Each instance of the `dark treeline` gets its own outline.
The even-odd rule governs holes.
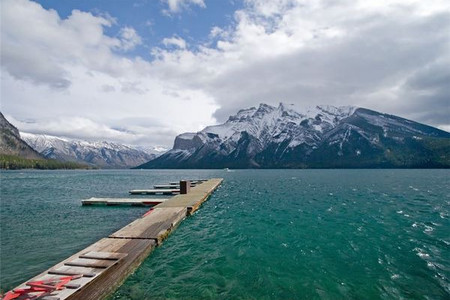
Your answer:
[[[44,170],[46,169],[50,170],[57,169],[90,169],[91,167],[81,164],[73,162],[62,162],[50,159],[28,159],[17,156],[11,155],[0,155],[0,169],[8,169],[12,170],[23,169],[40,169]]]

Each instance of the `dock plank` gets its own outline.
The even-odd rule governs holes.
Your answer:
[[[200,184],[204,182],[208,181],[208,179],[185,179],[186,181],[190,181],[192,185],[193,184]],[[179,184],[179,180],[178,182],[170,182],[169,184],[173,185],[178,184]]]
[[[91,198],[82,200],[82,205],[125,205],[146,206],[153,206],[164,202],[170,198],[99,198],[93,197]]]
[[[179,194],[181,190],[177,189],[143,189],[141,190],[133,190],[129,191],[129,194],[134,195],[159,195],[157,194],[164,195],[168,195]]]
[[[94,272],[94,268],[78,267],[64,266],[57,269],[50,269],[47,274],[55,275],[72,276],[77,275],[81,275],[84,277],[93,277],[102,272],[97,269]]]
[[[170,184],[157,184],[153,186],[155,190],[156,189],[180,189],[180,183],[172,183]],[[197,185],[201,184],[201,181],[200,183],[190,182],[190,186],[193,187]]]
[[[50,274],[54,271],[60,270],[69,272],[72,271],[78,274],[84,272],[97,274],[94,277],[90,276],[85,276],[70,282],[81,286],[77,289],[65,289],[52,293],[51,296],[57,297],[61,300],[67,299],[74,300],[88,300],[101,299],[110,293],[144,260],[156,246],[156,242],[153,240],[112,239],[108,238],[104,238],[56,265],[26,282],[62,277],[67,275],[61,274]],[[127,253],[127,256],[117,261],[113,261],[112,267],[104,268],[92,268],[64,265],[68,262],[74,261],[82,255],[91,251],[98,252],[106,252]],[[16,288],[25,288],[27,283],[24,283]],[[103,286],[104,283],[112,284],[112,286],[107,285]]]
[[[160,243],[168,234],[172,229],[176,227],[179,222],[185,218],[187,211],[185,207],[171,207],[167,208],[154,208],[151,213],[144,216],[136,220],[109,236],[111,238],[146,239],[153,239]]]
[[[219,186],[223,179],[219,178],[215,178],[207,181],[195,187],[191,188],[188,194],[178,195],[173,197],[162,203],[154,207],[157,208],[180,207],[187,207],[187,214],[189,215],[196,211],[200,206],[218,186]]]
[[[153,186],[155,190],[156,189],[179,189],[180,187],[179,183],[177,184],[158,184]]]
[[[46,296],[38,299],[52,299],[48,297],[53,297],[56,299],[64,300],[70,295],[74,293],[84,285],[93,279],[91,278],[81,277],[73,280],[68,283],[68,288],[51,292],[50,294]],[[44,274],[44,273],[37,276],[30,281],[56,280],[63,276],[48,274]],[[18,288],[26,288],[33,285],[25,283]],[[37,296],[37,293],[31,293],[30,296]],[[17,299],[23,299],[22,297]]]
[[[93,259],[110,260],[118,260],[123,258],[127,256],[127,254],[125,253],[104,252],[103,252],[90,251],[86,253],[79,256],[81,258]]]
[[[102,268],[107,268],[111,266],[116,263],[116,260],[106,260],[94,259],[78,258],[71,261],[66,262],[65,265],[68,266],[79,266],[83,267]]]
[[[108,240],[122,241],[126,241],[121,248],[117,249],[120,252],[128,253],[128,256],[104,272],[99,276],[97,276],[83,288],[79,289],[68,298],[68,300],[94,300],[103,299],[110,294],[134,271],[151,252],[157,244],[154,240],[136,239],[110,239]]]

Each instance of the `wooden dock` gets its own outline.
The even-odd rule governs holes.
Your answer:
[[[134,195],[171,195],[178,194],[180,193],[180,189],[149,189],[147,190],[133,190],[129,191],[129,194]]]
[[[145,206],[154,206],[162,203],[168,200],[168,198],[97,198],[93,197],[91,198],[82,200],[82,205],[105,205],[109,206],[120,205]]]
[[[57,280],[62,276],[77,275],[76,279],[72,280],[64,289],[55,291],[38,299],[47,300],[90,300],[103,299],[112,293],[142,262],[176,227],[185,217],[193,213],[221,183],[221,178],[208,180],[190,189],[189,193],[175,196],[154,207],[141,217],[128,225],[68,258],[16,288],[23,289],[29,287],[30,282],[45,280]],[[24,297],[15,299],[27,299]]]
[[[179,183],[177,184],[162,184],[154,185],[154,189],[178,189],[180,188],[180,184]],[[192,184],[191,186],[193,186]]]
[[[190,181],[192,187],[193,186],[197,184],[200,184],[206,181],[209,181],[206,179],[189,179],[186,181]],[[171,182],[168,184],[173,185],[179,185],[179,182]]]

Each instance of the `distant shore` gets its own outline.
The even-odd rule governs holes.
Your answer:
[[[93,167],[86,165],[73,162],[63,162],[55,160],[49,159],[29,159],[18,156],[12,155],[0,155],[0,169],[10,170],[31,169],[49,170],[64,169],[93,169]]]

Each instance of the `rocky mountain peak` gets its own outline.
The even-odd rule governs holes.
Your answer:
[[[20,138],[20,135],[19,130],[8,121],[0,111],[0,128],[4,131],[8,131],[14,136],[18,138]]]
[[[101,168],[125,168],[134,167],[156,157],[158,152],[147,149],[139,149],[129,146],[112,142],[104,141],[91,142],[82,140],[75,140],[40,134],[22,133],[23,138],[31,146],[46,158],[50,158],[66,162],[75,162],[82,163]]]
[[[298,108],[297,105],[281,103],[276,107],[262,103],[258,106],[240,110],[223,124],[207,127],[196,133],[185,133],[176,137],[173,149],[160,157],[141,166],[152,168],[194,168],[235,167],[239,168],[258,167],[268,168],[293,167],[364,167],[433,166],[450,165],[450,159],[447,155],[435,156],[437,152],[441,153],[446,146],[450,151],[450,133],[441,130],[398,117],[352,106],[319,105],[308,108]],[[429,148],[438,145],[439,150]],[[400,158],[409,153],[407,159]],[[438,138],[432,142],[428,138]]]
[[[29,146],[26,142],[22,140],[18,129],[9,122],[0,111],[0,154],[6,155],[10,155],[19,156],[23,158],[34,159],[42,159],[43,157],[37,152]]]

